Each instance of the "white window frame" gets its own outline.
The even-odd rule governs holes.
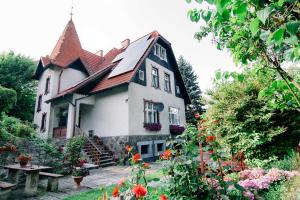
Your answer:
[[[180,125],[180,119],[179,112],[180,112],[179,108],[171,107],[169,107],[169,123],[172,125]]]
[[[146,101],[145,102],[145,123],[159,123],[159,113],[154,107],[154,102]]]
[[[152,65],[151,74],[151,83],[152,87],[157,88],[159,88],[159,69],[153,66]],[[155,72],[157,73],[154,73]]]
[[[144,81],[145,80],[144,71],[143,70],[139,70],[139,80]]]
[[[167,56],[166,49],[160,45],[159,44],[155,44],[154,49],[154,55],[158,56],[159,58],[167,62]]]
[[[143,141],[141,142],[137,142],[138,150],[139,154],[140,154],[142,159],[144,158],[148,158],[153,157],[153,150],[152,145],[153,147],[153,141]],[[144,145],[148,145],[148,153],[146,154],[142,154],[141,149],[141,147]]]
[[[164,75],[164,89],[165,91],[170,93],[171,91],[171,78],[170,74],[166,73]],[[167,78],[168,76],[168,80]]]

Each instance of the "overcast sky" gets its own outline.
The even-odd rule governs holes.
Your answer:
[[[195,24],[188,20],[187,15],[188,9],[193,7],[193,4],[188,4],[183,0],[74,0],[74,14],[73,19],[83,47],[90,51],[95,52],[101,49],[106,52],[113,47],[120,47],[120,42],[127,38],[134,40],[154,30],[156,30],[172,43],[172,47],[176,57],[183,55],[193,66],[198,76],[201,89],[204,91],[212,85],[212,80],[215,71],[219,69],[226,70],[235,70],[236,68],[229,53],[217,50],[208,38],[200,42],[193,38],[195,32],[199,29],[199,24]],[[0,52],[12,50],[29,56],[36,60],[45,55],[50,54],[70,17],[70,13],[72,0],[0,0]]]

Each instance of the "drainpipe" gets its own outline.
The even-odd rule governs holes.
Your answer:
[[[63,72],[63,68],[60,72],[59,77],[58,83],[58,87],[57,90],[58,88],[57,93],[61,92],[60,91],[61,77]]]

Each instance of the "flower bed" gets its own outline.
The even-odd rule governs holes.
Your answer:
[[[171,134],[175,134],[175,135],[183,133],[185,130],[186,129],[182,126],[178,125],[170,125],[169,128],[170,128],[170,132]]]
[[[161,130],[161,124],[159,123],[144,123],[144,128],[149,131],[157,131]]]

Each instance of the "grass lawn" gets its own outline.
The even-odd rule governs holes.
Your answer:
[[[91,189],[90,191],[79,193],[75,195],[66,198],[63,200],[98,200],[98,199],[102,193],[100,190],[100,188],[98,189]],[[146,177],[147,182],[154,181],[155,181],[162,177],[163,175],[162,171],[160,170],[150,174],[147,174]],[[112,191],[116,185],[117,184],[113,184],[106,187],[106,191],[109,196],[112,192]],[[159,194],[162,192],[160,191],[154,191],[157,190],[153,188],[149,188],[149,192],[153,193],[157,193]]]

